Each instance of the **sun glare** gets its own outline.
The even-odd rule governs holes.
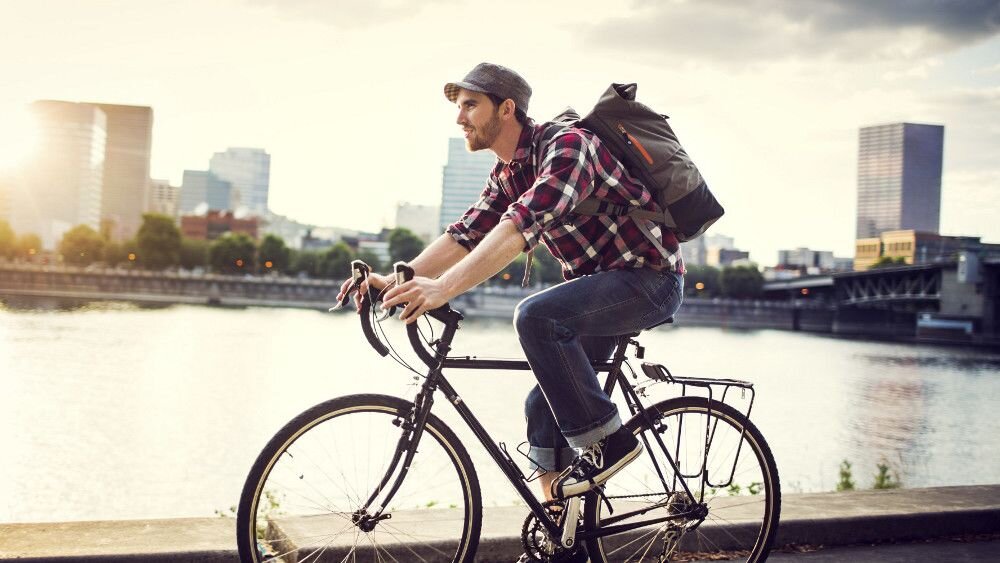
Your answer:
[[[33,117],[26,107],[0,107],[0,171],[7,171],[16,167],[27,159],[35,149],[38,139],[37,127]]]

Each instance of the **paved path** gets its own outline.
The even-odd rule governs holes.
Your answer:
[[[1000,560],[1000,540],[978,542],[958,542],[948,541],[942,542],[856,547],[841,547],[824,549],[816,552],[797,554],[776,554],[769,557],[768,562],[783,563],[909,563],[920,562],[977,563],[994,563]]]
[[[879,541],[906,541],[965,534],[989,534],[1000,532],[1000,485],[793,495],[784,496],[777,544],[843,545]],[[0,525],[0,561],[15,560],[40,562],[95,561],[139,562],[166,561],[197,561],[203,563],[230,563],[235,561],[235,531],[232,519],[209,518],[168,520]],[[980,544],[947,543],[830,548],[814,553],[798,554],[777,554],[770,560],[814,562],[839,561],[948,561],[1000,561],[1000,541],[988,541]],[[521,551],[518,533],[527,511],[522,507],[484,509],[483,531],[477,561],[484,563],[513,561]],[[418,522],[424,528],[430,523]]]

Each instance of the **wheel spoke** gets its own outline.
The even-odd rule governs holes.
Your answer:
[[[400,399],[370,395],[337,398],[302,414],[275,436],[256,462],[244,490],[237,517],[238,543],[244,561],[293,559],[301,562],[370,560],[388,562],[442,560],[456,561],[475,552],[481,520],[481,500],[475,474],[464,448],[451,431],[432,415],[428,418],[419,447],[398,490],[390,500],[385,498],[395,481],[395,474],[368,509],[360,510],[386,473],[403,431],[396,423],[408,405]],[[383,503],[389,505],[381,512],[376,512]]]
[[[743,561],[757,562],[767,554],[776,528],[780,503],[777,474],[769,449],[757,429],[740,413],[725,405],[708,405],[704,398],[683,397],[662,402],[647,411],[656,422],[653,428],[645,428],[642,416],[636,416],[628,424],[633,431],[645,433],[650,447],[638,461],[627,466],[605,485],[605,492],[614,507],[614,513],[610,514],[596,495],[588,495],[585,511],[586,529],[599,529],[603,518],[607,525],[631,524],[674,515],[691,515],[705,509],[705,517],[701,520],[687,516],[613,536],[601,536],[588,542],[592,562],[599,563],[614,561],[658,562],[663,554],[672,560],[677,552],[692,551],[721,554],[739,553]],[[695,498],[688,497],[670,466],[668,454]],[[665,488],[656,467],[671,487]],[[724,488],[712,487],[705,476],[716,485],[725,484]],[[656,436],[663,440],[663,448],[656,441]]]

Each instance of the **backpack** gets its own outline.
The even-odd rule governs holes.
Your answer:
[[[581,118],[571,107],[556,117],[543,134],[541,148],[566,127],[578,126],[593,132],[627,170],[647,188],[662,211],[661,213],[614,204],[595,198],[588,198],[578,203],[572,212],[585,215],[627,215],[636,219],[646,219],[662,224],[673,232],[680,242],[690,241],[703,234],[725,211],[710,191],[700,173],[683,148],[667,122],[667,117],[634,100],[637,84],[611,84],[588,115]],[[641,220],[635,223],[663,255],[668,253]]]

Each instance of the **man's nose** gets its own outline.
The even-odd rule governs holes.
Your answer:
[[[456,121],[456,123],[463,126],[467,123],[467,119],[464,110],[459,110],[457,114]]]

